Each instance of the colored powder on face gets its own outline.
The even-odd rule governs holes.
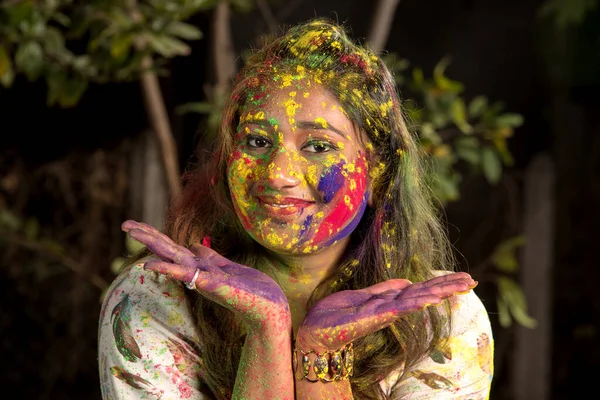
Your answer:
[[[365,211],[367,206],[369,193],[367,192],[363,198],[359,210],[355,216],[349,223],[347,226],[329,238],[327,241],[323,242],[322,247],[326,247],[338,240],[342,239],[351,233],[358,225]],[[316,237],[315,241],[322,238]]]
[[[298,237],[299,239],[307,232],[310,225],[313,219],[313,215],[308,215],[304,222],[300,232],[300,234]]]
[[[340,163],[332,166],[322,178],[319,183],[318,191],[323,194],[323,199],[325,203],[329,203],[338,191],[344,184],[344,177],[342,174],[342,169],[344,161]]]

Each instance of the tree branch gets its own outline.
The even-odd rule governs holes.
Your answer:
[[[384,50],[391,28],[392,24],[399,1],[400,0],[379,0],[376,6],[367,40],[372,50],[378,53]]]
[[[39,253],[51,258],[70,269],[78,275],[88,281],[101,290],[104,290],[109,284],[100,276],[85,270],[85,268],[77,261],[63,254],[61,254],[43,245],[43,244],[13,235],[4,233],[2,237],[9,242],[32,251]]]

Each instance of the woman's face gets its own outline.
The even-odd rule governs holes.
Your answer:
[[[368,202],[368,165],[365,150],[359,139],[359,133],[337,100],[320,85],[303,80],[281,88],[265,88],[254,94],[242,111],[228,166],[228,183],[236,213],[248,233],[261,245],[278,253],[299,254],[315,253],[348,237],[360,220]]]

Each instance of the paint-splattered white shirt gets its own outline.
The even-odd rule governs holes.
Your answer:
[[[103,399],[206,399],[213,398],[206,389],[202,390],[202,362],[198,355],[201,342],[196,332],[183,285],[163,275],[143,270],[141,263],[116,278],[107,292],[101,311],[99,325],[99,366],[101,386]],[[398,382],[401,371],[391,374],[380,383],[383,391],[393,399],[470,399],[475,400],[488,399],[493,372],[493,338],[489,319],[483,304],[472,290],[469,294],[454,296],[452,300],[453,323],[452,334],[444,347],[436,351],[402,376],[402,380]]]

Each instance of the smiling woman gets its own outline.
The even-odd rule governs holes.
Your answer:
[[[237,77],[223,113],[214,160],[186,174],[183,194],[170,207],[165,233],[133,220],[123,223],[123,230],[148,247],[113,281],[100,314],[99,365],[104,399],[148,398],[341,399],[357,398],[484,399],[489,395],[493,364],[493,337],[485,308],[472,290],[477,285],[467,273],[455,272],[448,241],[422,177],[420,156],[411,133],[406,128],[393,78],[381,59],[367,49],[354,43],[340,26],[322,19],[296,26],[255,53]]]

